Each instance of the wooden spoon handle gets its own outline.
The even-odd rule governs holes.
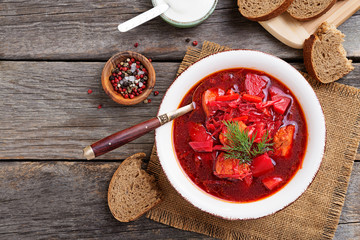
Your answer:
[[[156,117],[141,123],[113,134],[98,141],[89,146],[84,149],[84,156],[89,160],[108,152],[113,150],[151,131],[162,125],[159,119]]]
[[[88,160],[94,159],[96,157],[108,152],[125,144],[153,130],[164,124],[169,122],[176,118],[181,116],[193,110],[195,107],[194,103],[191,103],[174,111],[163,114],[134,126],[118,132],[111,135],[88,146],[83,149],[84,157]]]

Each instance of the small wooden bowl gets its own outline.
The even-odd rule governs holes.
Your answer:
[[[112,56],[106,63],[103,69],[101,78],[102,86],[105,92],[111,99],[120,104],[127,105],[133,105],[141,102],[147,98],[152,91],[154,87],[156,78],[155,75],[155,71],[150,61],[144,56],[138,53],[130,51],[120,52]],[[109,79],[111,75],[111,70],[115,68],[117,64],[126,60],[128,58],[133,58],[140,62],[146,68],[148,72],[148,78],[147,82],[146,87],[140,95],[136,96],[132,99],[128,98],[128,99],[124,98],[121,94],[115,91]]]

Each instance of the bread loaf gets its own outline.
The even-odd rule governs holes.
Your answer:
[[[157,187],[155,182],[155,178],[147,173],[142,168],[142,158],[146,157],[145,153],[137,153],[124,160],[114,174],[111,180],[108,191],[108,205],[113,216],[118,220],[122,222],[127,222],[135,220],[156,205],[161,201],[161,193]]]
[[[346,58],[346,52],[342,44],[344,36],[336,27],[325,22],[319,27],[315,33],[305,40],[303,52],[305,66],[310,76],[324,83],[327,83],[335,81],[339,79],[353,70],[352,61]]]
[[[294,0],[267,0],[263,1],[259,0],[238,0],[238,2],[239,10],[242,15],[250,20],[257,21],[265,21],[275,17],[286,11],[289,6],[292,2]]]

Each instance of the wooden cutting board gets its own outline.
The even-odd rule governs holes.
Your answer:
[[[304,41],[312,34],[313,34],[318,27],[322,23],[326,21],[337,26],[341,25],[342,23],[360,9],[360,0],[344,0],[342,1],[338,1],[328,12],[316,19],[309,21],[305,22],[301,22],[293,18],[286,12],[279,16],[275,18],[271,19],[267,21],[259,22],[266,30],[279,40],[285,44],[291,47],[298,49],[302,49]]]

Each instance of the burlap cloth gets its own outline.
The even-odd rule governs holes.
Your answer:
[[[314,89],[319,99],[325,115],[327,136],[325,154],[319,171],[314,181],[303,195],[296,201],[288,207],[272,215],[254,220],[225,220],[201,211],[182,198],[169,183],[161,167],[154,147],[147,169],[156,177],[164,195],[164,201],[147,213],[147,218],[181,229],[200,233],[222,239],[332,239],[336,230],[346,193],[348,183],[360,138],[360,89],[355,88],[336,83],[326,85],[313,81],[307,77]],[[211,42],[205,42],[201,50],[192,48],[188,50],[177,72],[181,72],[193,62],[212,53],[224,50],[227,48]]]

